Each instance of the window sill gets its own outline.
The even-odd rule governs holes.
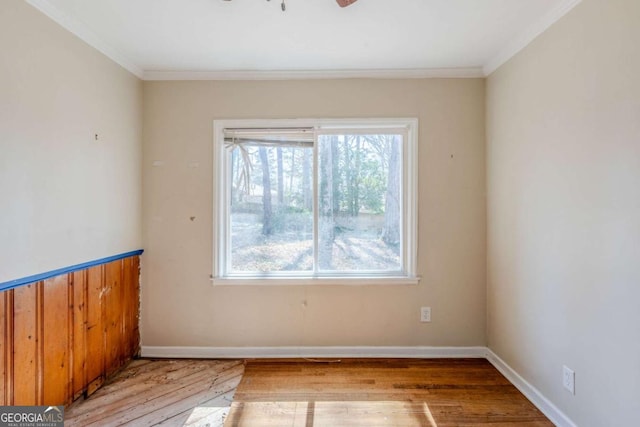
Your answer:
[[[213,286],[234,286],[238,285],[247,286],[297,286],[320,285],[328,286],[333,285],[347,286],[390,285],[418,285],[420,281],[420,277],[324,277],[320,278],[308,277],[273,277],[269,278],[263,277],[221,277],[211,279]]]

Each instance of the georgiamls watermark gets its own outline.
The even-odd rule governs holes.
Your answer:
[[[0,427],[64,427],[64,406],[4,406],[0,408]]]

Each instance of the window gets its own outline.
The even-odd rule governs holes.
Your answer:
[[[215,120],[214,128],[214,283],[403,283],[418,283],[415,275],[417,198],[416,193],[417,119],[360,119],[356,120]]]

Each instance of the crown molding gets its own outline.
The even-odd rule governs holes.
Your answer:
[[[132,61],[102,39],[86,25],[61,11],[47,0],[25,0],[31,5],[46,15],[54,21],[109,58],[139,78],[143,78],[143,70]]]
[[[453,68],[402,69],[366,70],[239,70],[217,71],[178,71],[144,70],[127,57],[101,38],[82,22],[61,11],[48,0],[25,0],[31,5],[91,46],[124,68],[143,80],[155,81],[172,80],[292,80],[315,79],[414,79],[437,78],[483,78],[489,75],[523,49],[537,37],[581,2],[583,0],[564,0],[555,8],[535,24],[514,38],[490,60],[481,67]]]
[[[536,38],[559,20],[583,0],[563,0],[557,7],[553,9],[533,25],[529,27],[515,37],[492,58],[483,67],[483,73],[485,77],[488,76],[527,46]]]
[[[483,70],[479,68],[451,68],[423,69],[349,70],[310,70],[306,71],[297,70],[283,71],[275,70],[253,71],[248,70],[226,71],[145,71],[142,79],[152,81],[187,80],[292,80],[315,79],[413,79],[436,78],[484,78]]]

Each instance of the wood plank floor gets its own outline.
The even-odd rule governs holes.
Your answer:
[[[333,427],[350,426],[466,426],[499,427],[516,426],[531,427],[554,426],[485,359],[380,359],[308,360],[281,360],[218,361],[214,360],[136,360],[88,399],[78,401],[65,410],[65,426],[147,426],[152,425],[202,427],[265,426],[329,426]]]
[[[134,361],[105,385],[88,398],[77,401],[65,410],[65,426],[98,426],[102,427],[127,425],[134,426],[162,425],[167,426],[221,426],[228,411],[235,390],[242,377],[244,366],[243,361],[189,360],[150,360],[143,359]]]
[[[225,426],[410,426],[518,426],[529,427],[554,425],[536,408],[485,359],[373,360],[360,360],[348,359],[340,361],[301,361],[265,360],[249,361],[245,367],[245,373],[236,393]]]

